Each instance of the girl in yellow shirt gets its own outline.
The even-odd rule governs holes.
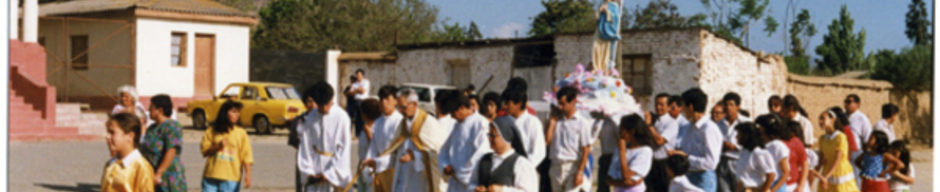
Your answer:
[[[819,178],[820,182],[818,192],[859,192],[852,166],[849,162],[849,158],[848,154],[849,150],[847,137],[841,131],[838,127],[845,127],[837,118],[845,114],[838,107],[834,107],[821,113],[819,123],[820,127],[827,133],[819,138],[821,156],[820,159],[821,177]]]
[[[246,131],[242,128],[236,125],[239,119],[242,107],[241,103],[229,100],[225,102],[220,108],[219,113],[213,127],[206,130],[201,143],[201,151],[206,160],[206,164],[202,184],[203,192],[214,192],[218,191],[231,192],[239,191],[242,174],[244,170],[245,188],[251,187],[251,166],[253,163],[253,158],[251,146]]]
[[[105,138],[110,151],[114,156],[107,164],[105,168],[101,183],[102,192],[154,192],[153,178],[154,174],[152,167],[136,148],[140,137],[141,130],[140,119],[135,115],[128,113],[119,113],[109,117],[109,119],[106,123],[107,131]]]

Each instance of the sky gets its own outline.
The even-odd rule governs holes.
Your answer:
[[[866,37],[865,51],[870,52],[882,49],[898,50],[913,45],[904,33],[905,27],[905,15],[911,0],[801,0],[797,6],[801,9],[808,9],[812,18],[811,22],[815,24],[818,32],[810,41],[808,53],[815,55],[814,48],[822,42],[822,36],[828,32],[827,26],[838,16],[841,5],[847,5],[851,16],[855,21],[855,32],[865,29]],[[451,24],[458,22],[462,25],[467,25],[472,21],[478,25],[485,38],[501,38],[526,37],[526,33],[529,29],[532,18],[544,10],[539,0],[424,0],[439,8],[439,20]],[[762,21],[757,24],[757,28],[751,31],[750,49],[772,53],[782,52],[784,48],[783,24],[788,0],[771,0],[771,14],[781,25],[776,33],[768,37],[766,33],[762,31],[764,25]],[[672,0],[679,8],[679,13],[685,16],[706,12],[700,0]],[[625,7],[631,9],[639,5],[645,6],[650,0],[624,0]],[[925,0],[929,18],[933,18],[933,0]],[[590,0],[595,3],[600,0]],[[792,18],[787,22],[792,22]]]

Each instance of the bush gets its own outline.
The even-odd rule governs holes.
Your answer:
[[[933,68],[932,54],[931,51],[932,45],[924,45],[911,48],[904,48],[899,54],[894,54],[893,51],[882,50],[874,54],[874,58],[876,62],[875,69],[871,75],[871,79],[883,80],[891,82],[894,86],[894,90],[929,90],[932,84]]]

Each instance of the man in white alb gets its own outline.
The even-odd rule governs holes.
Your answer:
[[[391,155],[379,156],[382,152],[390,146],[395,138],[400,123],[403,117],[397,110],[397,98],[395,97],[398,92],[396,86],[386,85],[379,89],[379,94],[383,115],[376,120],[373,125],[373,136],[372,141],[368,147],[368,151],[362,163],[365,166],[373,167],[375,175],[373,185],[373,191],[378,192],[391,192],[394,173],[394,168],[395,162],[391,157]]]
[[[491,151],[486,135],[488,133],[489,121],[483,116],[473,112],[470,105],[469,97],[464,94],[456,94],[451,97],[450,103],[457,104],[457,110],[453,112],[454,117],[457,121],[443,146],[439,155],[439,166],[442,170],[445,176],[449,178],[447,192],[455,192],[474,191],[474,187],[470,182],[479,160],[483,155]]]

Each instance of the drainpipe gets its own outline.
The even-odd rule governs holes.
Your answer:
[[[37,42],[38,36],[38,0],[24,0],[24,4],[23,7],[24,11],[23,18],[23,38],[24,42],[30,42],[34,43]]]

